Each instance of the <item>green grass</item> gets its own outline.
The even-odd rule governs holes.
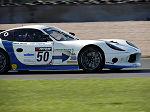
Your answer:
[[[149,112],[150,108],[150,79],[139,78],[135,79],[134,77],[129,79],[33,79],[29,80],[17,79],[0,79],[0,112]]]

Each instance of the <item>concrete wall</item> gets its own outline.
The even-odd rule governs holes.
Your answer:
[[[83,22],[102,21],[117,21],[136,20],[146,20],[150,19],[150,4],[142,3],[144,4],[119,4],[99,5],[45,5],[25,6],[20,6],[4,7],[0,7],[0,22],[1,24],[12,23],[28,23],[45,22],[43,23],[52,22]]]

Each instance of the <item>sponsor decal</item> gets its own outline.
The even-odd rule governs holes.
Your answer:
[[[10,34],[8,32],[4,32],[4,36],[6,37]]]
[[[77,59],[76,56],[71,56],[70,60],[76,60]]]
[[[34,54],[26,53],[28,54],[24,54],[24,56],[34,56]]]
[[[51,58],[51,61],[49,63],[50,65],[53,64],[53,60]]]
[[[12,69],[15,70],[17,69],[17,64],[12,64]]]
[[[16,44],[25,45],[28,43],[21,43],[15,42],[12,44]]]
[[[31,45],[45,45],[45,43],[28,43]]]
[[[54,50],[61,51],[71,51],[73,49],[56,49]]]
[[[24,59],[24,62],[30,62],[35,63],[35,60],[31,59]]]
[[[75,53],[71,53],[71,54],[70,58],[71,56],[70,60],[77,60],[76,54]]]
[[[52,48],[50,47],[37,47],[36,46],[35,51],[52,51]]]
[[[112,62],[105,62],[108,64],[115,64]]]
[[[67,61],[67,63],[77,63],[77,61]]]
[[[61,59],[63,63],[65,61],[69,58],[69,56],[63,53],[62,54],[61,56],[52,56],[52,59]]]

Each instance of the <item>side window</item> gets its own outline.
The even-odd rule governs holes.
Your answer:
[[[21,29],[17,29],[16,31],[15,29],[14,36],[14,40],[20,42],[26,42],[27,33],[26,30]]]
[[[44,36],[43,37],[44,33],[38,30],[34,29],[17,29],[14,34],[15,40],[21,42],[46,42],[47,40],[47,38],[43,38]]]
[[[34,37],[34,42],[45,42],[49,40],[49,39],[44,37],[45,34],[41,31],[39,30],[33,29],[32,28],[31,33],[32,31],[31,36]]]
[[[13,37],[14,31],[12,30],[10,31],[6,31],[0,34],[0,38],[3,40],[13,41],[14,39],[14,35]]]

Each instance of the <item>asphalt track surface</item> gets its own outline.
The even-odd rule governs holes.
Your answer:
[[[141,61],[142,66],[137,68],[123,69],[119,71],[113,71],[105,69],[101,72],[97,73],[85,73],[85,72],[81,70],[75,71],[36,71],[20,72],[9,72],[4,74],[0,74],[0,79],[70,79],[77,78],[75,79],[86,78],[150,78],[150,58],[142,58]]]

